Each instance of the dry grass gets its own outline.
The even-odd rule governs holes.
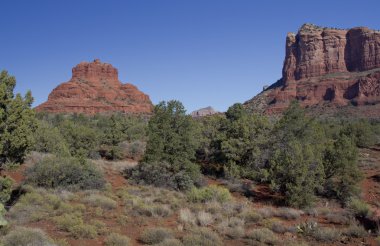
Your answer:
[[[144,231],[141,235],[140,237],[140,241],[146,244],[158,244],[163,242],[168,239],[172,239],[173,238],[173,234],[172,231],[166,228],[162,228],[158,227],[160,228],[149,228]]]
[[[207,226],[211,225],[214,221],[212,214],[202,211],[199,211],[197,215],[197,219],[198,225],[203,226]]]
[[[99,207],[105,210],[111,210],[116,208],[117,206],[117,202],[110,198],[102,195],[100,194],[91,194],[88,196],[83,198],[83,202],[88,205],[94,207]]]

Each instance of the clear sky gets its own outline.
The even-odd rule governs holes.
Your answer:
[[[211,105],[218,110],[224,111],[234,103],[247,101],[261,91],[263,86],[271,84],[281,77],[281,70],[284,57],[285,37],[287,32],[296,32],[302,24],[308,22],[323,26],[345,28],[360,26],[380,29],[380,0],[320,0],[316,1],[296,0],[261,0],[80,0],[0,0],[0,69],[6,69],[17,78],[17,92],[25,93],[29,88],[35,98],[35,106],[45,101],[51,90],[61,83],[69,80],[71,76],[71,68],[82,61],[92,61],[95,57],[114,65],[119,71],[119,79],[123,82],[130,82],[149,95],[154,103],[164,100],[177,99],[183,102],[188,111]]]

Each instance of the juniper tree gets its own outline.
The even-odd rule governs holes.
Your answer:
[[[23,98],[20,94],[14,94],[14,90],[16,83],[15,77],[9,75],[7,71],[2,71],[0,74],[0,166],[7,162],[20,163],[22,162],[26,154],[31,148],[33,144],[33,132],[35,131],[36,125],[35,114],[31,107],[33,100],[30,90],[29,90]]]

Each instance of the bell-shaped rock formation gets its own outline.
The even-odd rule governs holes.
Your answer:
[[[36,111],[41,111],[53,113],[80,113],[92,115],[99,113],[112,113],[119,112],[129,114],[151,114],[153,106],[149,96],[138,90],[137,87],[131,84],[122,84],[118,78],[118,71],[111,64],[103,63],[97,59],[92,62],[82,62],[72,69],[72,78],[67,82],[61,84],[51,92],[46,102],[36,107]]]

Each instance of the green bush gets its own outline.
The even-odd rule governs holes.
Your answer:
[[[96,226],[87,224],[84,223],[82,217],[77,215],[78,214],[64,214],[62,215],[54,218],[54,221],[59,229],[69,232],[72,237],[77,238],[86,238],[90,239],[95,238],[98,234],[98,232]]]
[[[12,187],[14,182],[11,178],[4,176],[5,177],[0,177],[0,203],[4,204],[5,203],[10,199],[12,191]]]
[[[366,203],[357,198],[351,198],[349,202],[348,201],[348,206],[353,212],[356,216],[365,217],[366,217],[372,214],[371,213],[370,206]]]
[[[144,162],[138,164],[135,168],[127,169],[125,173],[128,178],[130,178],[139,184],[170,188],[178,190],[188,190],[193,187],[200,177],[200,173],[199,168],[196,164],[189,163],[185,166],[183,170],[176,172],[178,171],[173,170],[172,165],[167,162],[160,162],[144,163]]]
[[[79,160],[75,158],[49,157],[45,157],[44,159],[26,171],[26,182],[38,186],[49,188],[53,188],[62,187],[75,190],[80,189],[99,189],[104,187],[105,181],[101,172],[92,164],[86,161]]]
[[[34,150],[38,152],[55,154],[63,156],[70,156],[70,152],[67,144],[64,138],[61,134],[58,128],[50,126],[47,122],[40,121],[34,135],[35,142],[34,146]]]
[[[130,239],[126,236],[115,233],[112,233],[106,238],[105,242],[105,246],[127,246],[132,245]]]
[[[97,148],[99,144],[99,138],[98,132],[94,129],[88,126],[84,125],[78,125],[73,123],[72,121],[66,120],[60,126],[60,130],[62,135],[66,141],[69,147],[69,150],[72,156],[79,157],[90,157],[91,152]]]
[[[140,237],[140,241],[146,244],[157,244],[162,242],[165,240],[173,238],[173,235],[171,230],[164,228],[149,228],[145,230]]]
[[[12,231],[7,235],[3,238],[3,242],[4,246],[29,246],[33,245],[44,246],[49,246],[54,245],[52,239],[47,236],[44,232],[38,229],[34,229],[26,228],[19,227]]]
[[[197,188],[193,187],[188,193],[187,196],[189,201],[194,202],[202,202],[204,203],[210,201],[217,201],[222,203],[228,201],[232,199],[232,197],[228,189],[219,186],[213,185],[209,185],[211,186],[201,188]]]

